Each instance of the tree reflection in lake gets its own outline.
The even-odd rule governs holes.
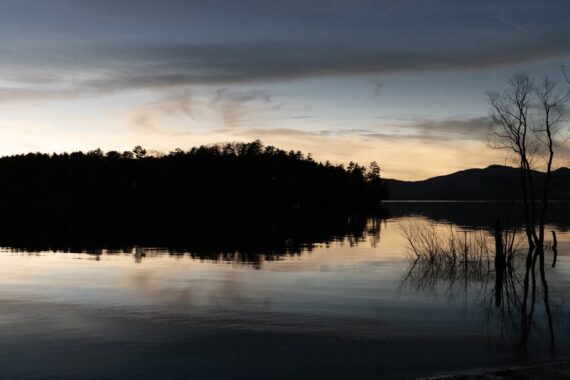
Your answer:
[[[486,283],[490,267],[490,254],[486,240],[486,235],[482,233],[460,233],[452,227],[442,227],[433,223],[426,226],[411,223],[400,225],[402,234],[407,243],[408,254],[411,264],[409,269],[403,281],[403,285],[407,285],[417,290],[430,290],[438,293],[441,284],[445,284],[445,292],[451,295],[457,294],[458,290],[467,292],[467,287],[471,282]]]
[[[60,212],[50,209],[28,212],[5,209],[0,224],[0,245],[13,251],[30,252],[53,251],[90,253],[96,258],[104,254],[131,254],[137,263],[153,255],[189,256],[195,259],[244,264],[259,268],[264,261],[274,261],[312,251],[318,245],[328,245],[337,241],[354,247],[369,238],[373,246],[379,243],[382,215],[346,215],[333,212],[320,214],[292,212],[263,218],[250,215],[222,215],[198,216],[158,209],[98,209],[89,208],[72,211]]]
[[[538,271],[536,278],[536,298],[528,353],[512,347],[520,342],[525,247],[516,240],[500,239],[505,255],[497,258],[493,228],[468,229],[453,223],[431,226],[429,218],[418,216],[388,219],[345,217],[330,215],[274,218],[270,221],[226,215],[210,220],[183,214],[163,218],[160,213],[144,211],[84,214],[68,219],[69,214],[37,216],[33,221],[6,215],[0,226],[0,246],[6,246],[0,256],[0,294],[2,321],[0,331],[6,349],[0,360],[2,380],[10,370],[19,370],[12,378],[126,377],[133,378],[185,378],[191,372],[218,378],[253,378],[292,377],[367,378],[414,378],[470,369],[533,364],[553,358],[548,352],[548,329]],[[570,234],[557,227],[559,256],[556,269],[547,267],[558,359],[567,360],[570,352],[569,307]],[[428,247],[434,248],[424,261],[408,250],[398,226],[407,222],[427,225]],[[416,262],[403,290],[400,286],[409,266]],[[415,290],[441,290],[439,299]],[[503,278],[494,275],[504,261]],[[532,299],[532,280],[529,276],[529,307]]]
[[[548,294],[548,284],[542,265],[536,265],[543,255],[538,254],[535,247],[521,247],[525,237],[515,228],[502,229],[498,221],[493,232],[484,229],[474,230],[458,230],[452,226],[443,226],[432,222],[426,226],[412,223],[400,225],[401,233],[407,243],[407,250],[410,263],[409,268],[402,281],[401,286],[436,294],[443,290],[449,296],[463,295],[465,302],[472,297],[485,303],[488,318],[495,314],[499,317],[501,328],[507,328],[519,334],[522,347],[527,347],[539,303],[543,305],[549,333],[551,348],[554,348],[554,332],[551,309]],[[542,249],[556,247],[554,243],[549,243]]]

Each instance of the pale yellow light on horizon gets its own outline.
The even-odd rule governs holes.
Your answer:
[[[293,130],[286,120],[273,121],[279,128],[264,128],[271,113],[260,106],[260,111],[250,104],[240,108],[232,108],[233,119],[230,124],[223,116],[227,114],[227,109],[212,108],[206,100],[193,99],[191,104],[170,101],[151,104],[145,107],[140,106],[141,99],[136,98],[129,106],[118,102],[114,108],[112,99],[92,99],[73,106],[66,102],[60,103],[20,104],[2,107],[0,114],[0,155],[6,155],[33,152],[59,152],[86,151],[98,148],[119,151],[130,150],[136,145],[165,153],[176,148],[188,149],[194,146],[223,142],[261,140],[266,145],[272,145],[285,150],[299,150],[306,154],[311,153],[316,161],[329,161],[334,164],[347,164],[351,161],[367,166],[371,161],[376,161],[382,167],[382,177],[406,180],[419,180],[472,167],[485,167],[494,163],[504,164],[505,153],[488,148],[485,141],[467,140],[440,141],[407,137],[375,138],[339,129],[339,133],[324,134],[310,129],[312,121],[307,121],[305,125],[297,124]],[[326,121],[319,121],[321,130],[327,126]],[[143,116],[147,124],[141,125],[139,120]]]
[[[382,169],[382,177],[387,178],[395,178],[403,180],[419,180],[472,167],[485,167],[493,163],[504,164],[505,153],[488,148],[484,142],[472,141],[427,142],[410,139],[371,139],[356,135],[324,136],[309,134],[288,135],[258,134],[218,132],[208,133],[174,133],[152,130],[135,130],[127,128],[116,133],[111,133],[93,128],[83,128],[79,131],[57,129],[48,123],[43,124],[16,122],[12,121],[9,128],[0,126],[0,155],[6,155],[31,152],[68,152],[80,150],[85,151],[97,148],[122,151],[131,149],[136,145],[141,145],[148,150],[156,150],[165,153],[176,148],[188,149],[194,146],[221,142],[262,140],[265,145],[272,145],[287,150],[299,150],[306,154],[311,153],[316,161],[329,161],[334,164],[347,164],[351,161],[367,166],[372,161],[378,162]]]

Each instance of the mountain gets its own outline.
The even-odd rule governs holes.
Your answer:
[[[517,168],[498,165],[492,165],[486,168],[462,170],[448,175],[439,176],[420,181],[403,181],[392,179],[385,180],[390,200],[511,200],[520,199],[520,174]],[[552,172],[551,199],[570,200],[570,168],[560,168]],[[537,184],[536,188],[541,190],[545,176],[543,172],[533,171],[533,181]]]

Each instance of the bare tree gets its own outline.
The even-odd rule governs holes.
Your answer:
[[[544,78],[536,85],[527,74],[517,73],[512,77],[506,90],[502,92],[492,91],[487,95],[491,109],[492,128],[490,146],[497,149],[505,149],[520,169],[521,192],[525,213],[525,224],[529,246],[544,246],[544,219],[548,204],[556,148],[565,141],[562,125],[565,104],[570,100],[570,91],[559,88],[558,83],[548,78]],[[544,181],[536,183],[533,171],[543,169],[545,173]]]
[[[535,269],[538,262],[546,310],[549,317],[548,290],[544,268],[544,239],[545,217],[548,205],[556,149],[564,140],[562,125],[565,104],[570,100],[570,92],[560,88],[557,82],[544,77],[537,85],[527,74],[517,73],[512,77],[506,90],[499,92],[493,91],[488,94],[493,128],[491,134],[490,147],[507,150],[509,155],[513,158],[520,170],[521,193],[524,212],[525,227],[529,248],[526,260],[526,272],[524,280],[524,293],[522,305],[524,345],[528,337],[536,296],[536,278]],[[543,181],[537,182],[532,172],[542,168],[545,173]],[[531,305],[529,313],[527,308],[531,279],[532,281]],[[551,343],[553,343],[554,335],[550,323]]]
[[[565,110],[565,105],[570,99],[570,91],[557,89],[557,83],[546,77],[541,82],[535,89],[535,95],[537,102],[537,118],[534,120],[533,131],[543,150],[543,154],[545,169],[545,178],[542,191],[542,199],[538,223],[538,239],[537,244],[540,248],[544,246],[544,233],[545,215],[548,205],[549,198],[548,196],[550,188],[555,155],[555,149],[561,145],[565,140],[563,133],[562,123]]]
[[[533,246],[537,237],[534,233],[535,212],[533,207],[535,192],[532,174],[532,161],[536,152],[536,145],[530,136],[532,132],[529,123],[529,112],[531,108],[533,89],[533,83],[527,74],[517,73],[510,79],[508,88],[502,92],[493,91],[488,93],[488,98],[491,109],[491,116],[493,127],[491,134],[490,146],[497,149],[505,149],[514,160],[520,169],[520,177],[525,219],[525,228],[529,245]]]

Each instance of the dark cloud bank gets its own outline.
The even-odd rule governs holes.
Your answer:
[[[420,1],[279,1],[243,0],[213,2],[133,0],[102,1],[60,0],[50,2],[22,0],[4,2],[0,8],[3,33],[0,37],[3,61],[0,65],[4,76],[19,77],[22,83],[37,88],[48,88],[64,96],[76,93],[92,93],[191,85],[212,85],[287,80],[311,77],[361,75],[413,71],[448,70],[477,70],[552,58],[564,59],[570,55],[570,12],[567,1],[506,1],[502,2]],[[33,81],[24,80],[21,72],[34,73]],[[37,95],[20,92],[21,97]]]

